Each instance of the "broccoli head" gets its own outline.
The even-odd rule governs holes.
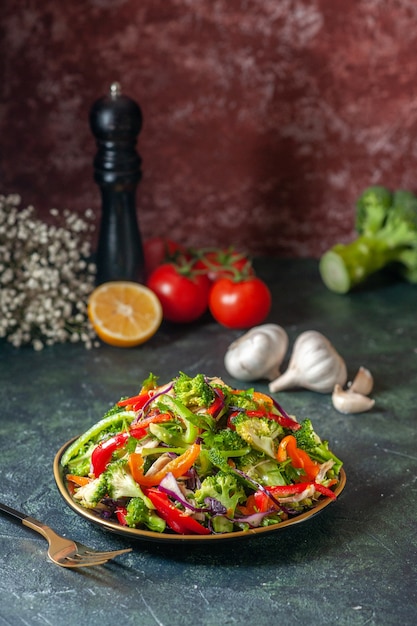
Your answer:
[[[287,481],[278,462],[262,452],[252,449],[252,451],[247,455],[236,460],[236,467],[251,479],[263,485],[273,486],[286,484]]]
[[[142,497],[132,497],[127,505],[126,522],[129,527],[142,527],[144,526],[155,532],[164,532],[167,523],[157,514],[153,508],[149,508]]]
[[[203,452],[207,453],[207,457],[211,464],[221,469],[227,469],[228,465],[228,459],[231,457],[239,457],[248,454],[251,448],[245,440],[234,430],[230,428],[224,428],[216,432],[208,431],[203,434],[204,444]]]
[[[388,266],[397,269],[402,276],[411,283],[417,283],[417,211],[417,197],[409,190],[398,190],[393,193],[382,187],[369,187],[360,197],[357,203],[356,226],[358,237],[348,244],[336,244],[320,258],[319,269],[323,281],[330,290],[340,293],[345,293],[362,283],[372,275]]]
[[[99,477],[90,481],[76,490],[73,497],[85,508],[94,509],[107,494],[107,482],[103,473]]]
[[[331,460],[334,462],[331,473],[338,475],[342,466],[342,461],[329,450],[327,441],[322,441],[320,437],[315,433],[312,423],[310,419],[306,419],[301,422],[301,426],[298,430],[294,432],[298,447],[305,450],[311,458],[320,463],[324,463]]]
[[[113,462],[108,465],[103,475],[106,482],[107,490],[107,495],[112,499],[117,500],[122,498],[145,497],[139,485],[128,470],[127,462],[123,459]]]
[[[367,235],[374,234],[380,230],[384,222],[392,202],[392,195],[389,190],[381,186],[373,186],[366,189],[360,196],[357,201],[356,219],[355,226],[358,233]]]
[[[264,453],[270,457],[275,458],[276,450],[275,439],[284,433],[283,428],[276,422],[265,417],[249,417],[243,412],[232,419],[232,423],[240,437],[252,447]]]
[[[211,387],[203,374],[198,374],[193,378],[182,372],[181,371],[174,383],[173,388],[176,397],[181,403],[187,407],[209,407],[213,402],[215,398],[214,390]]]
[[[227,471],[220,470],[217,474],[208,476],[202,482],[200,488],[195,491],[195,499],[198,504],[204,505],[206,498],[217,500],[226,510],[228,516],[233,517],[238,504],[245,502],[247,497],[245,493],[244,489],[237,476]]]

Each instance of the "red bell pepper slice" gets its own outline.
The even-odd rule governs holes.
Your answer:
[[[97,445],[92,454],[91,459],[91,472],[97,477],[104,471],[107,465],[111,460],[113,452],[126,444],[129,437],[133,437],[137,439],[143,438],[147,433],[147,427],[152,423],[168,421],[173,419],[171,415],[167,413],[155,413],[138,422],[137,426],[128,431],[120,433]]]
[[[210,530],[202,525],[196,520],[183,512],[174,505],[169,499],[167,495],[155,488],[148,488],[145,492],[155,507],[159,514],[166,522],[169,527],[175,532],[179,534],[196,534],[205,535],[210,534]]]
[[[136,411],[143,407],[152,395],[150,391],[148,391],[120,401],[116,404],[120,407],[128,407],[126,406],[132,407],[132,409]]]
[[[313,482],[305,482],[296,484],[275,486],[271,487],[267,486],[264,489],[276,498],[284,497],[288,497],[296,494],[301,493],[312,485],[313,485],[315,490],[328,497],[336,499],[335,493],[330,489],[319,483]],[[259,490],[254,495],[255,503],[257,508],[260,512],[264,512],[270,509],[276,509],[277,507],[276,503],[268,497],[264,490]]]
[[[208,414],[209,414],[214,417],[217,417],[217,415],[224,405],[224,395],[223,391],[216,387],[215,392],[216,396],[213,402],[207,410]]]
[[[332,490],[325,486],[319,483],[314,483],[315,489],[323,495],[335,500],[336,499],[336,495]]]
[[[126,519],[127,511],[126,507],[125,507],[120,506],[116,508],[115,512],[118,523],[123,526],[128,526]]]
[[[264,491],[260,490],[254,493],[254,501],[256,508],[258,512],[265,512],[270,509],[274,509],[274,510],[278,509],[278,505],[270,498],[268,496]]]
[[[298,430],[301,426],[300,424],[291,418],[278,414],[269,411],[255,410],[251,410],[245,412],[248,417],[254,417],[265,418],[270,419],[277,422],[284,428],[290,429],[294,431]]]
[[[168,413],[153,412],[144,418],[139,420],[136,424],[138,428],[142,428],[144,429],[148,427],[152,423],[159,423],[173,420],[174,419],[172,415]]]
[[[230,413],[227,420],[227,427],[233,430],[235,430],[235,427],[232,421],[234,417],[238,415],[239,413],[239,411],[234,411]]]
[[[91,471],[96,478],[101,475],[110,461],[114,452],[124,446],[130,437],[141,439],[146,435],[146,428],[140,427],[119,433],[116,435],[97,445],[94,449],[91,456]]]

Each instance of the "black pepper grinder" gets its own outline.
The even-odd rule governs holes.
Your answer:
[[[99,233],[96,262],[97,266],[96,285],[113,280],[129,280],[143,283],[145,279],[143,247],[136,212],[136,189],[141,177],[141,159],[136,150],[137,139],[142,127],[142,114],[140,108],[136,102],[122,94],[120,84],[116,82],[110,86],[109,94],[96,101],[90,110],[90,126],[97,143],[98,150],[94,160],[94,179],[100,188],[102,201],[102,215]]]

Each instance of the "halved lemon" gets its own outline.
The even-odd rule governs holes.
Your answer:
[[[88,316],[93,327],[100,339],[111,345],[121,347],[132,347],[144,343],[156,333],[162,321],[163,315],[161,303],[155,293],[142,284],[128,281],[112,281],[101,284],[91,294],[88,301]]]

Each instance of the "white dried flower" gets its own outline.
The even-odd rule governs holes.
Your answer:
[[[96,266],[88,259],[91,255],[90,233],[94,230],[93,213],[89,208],[83,217],[66,210],[61,213],[56,208],[50,211],[51,218],[56,222],[48,225],[36,217],[34,206],[20,208],[21,197],[15,193],[7,196],[0,195],[0,337],[6,338],[13,346],[18,347],[29,344],[36,350],[58,343],[82,341],[87,349],[99,345],[96,334],[88,320],[87,309],[88,296],[94,288]]]

